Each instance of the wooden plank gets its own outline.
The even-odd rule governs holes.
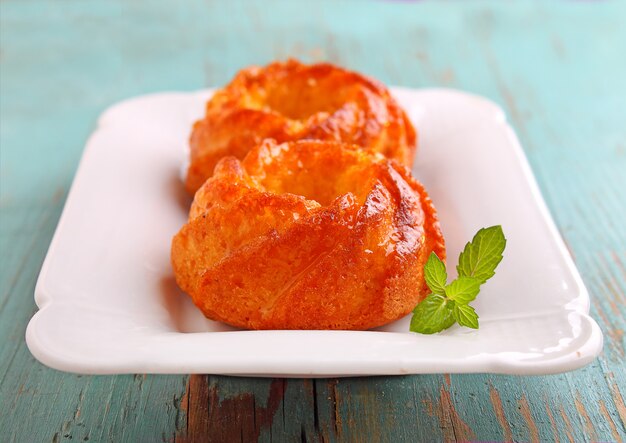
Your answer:
[[[626,433],[624,350],[626,286],[626,129],[624,125],[626,86],[626,30],[623,26],[624,4],[500,4],[496,2],[445,4],[398,2],[337,3],[265,2],[258,0],[226,2],[64,2],[62,7],[51,1],[20,2],[8,0],[1,4],[0,197],[0,400],[2,440],[15,441],[207,441],[292,441],[437,441],[441,440],[620,441]],[[35,309],[31,293],[86,138],[104,107],[127,97],[153,91],[188,90],[226,82],[239,67],[292,55],[309,60],[329,59],[373,75],[388,83],[410,86],[450,86],[482,94],[502,104],[519,135],[548,204],[592,295],[592,312],[606,335],[605,353],[589,367],[572,373],[542,377],[517,377],[486,375],[440,375],[310,380],[253,379],[212,376],[143,376],[92,377],[63,374],[43,367],[33,360],[23,342],[24,327]]]

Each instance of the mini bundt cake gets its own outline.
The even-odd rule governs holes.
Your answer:
[[[223,156],[230,155],[242,160],[251,147],[259,144],[267,137],[280,142],[313,139],[331,141],[341,141],[358,145],[371,152],[378,152],[407,166],[411,167],[416,147],[416,133],[405,113],[383,84],[364,76],[329,64],[304,65],[292,59],[284,63],[276,62],[264,67],[251,67],[240,71],[228,85],[215,93],[206,105],[205,117],[195,123],[190,139],[190,165],[187,172],[186,189],[193,194],[213,172],[216,164]]]
[[[208,318],[246,329],[341,329],[364,330],[388,323],[409,313],[428,293],[422,268],[432,250],[444,260],[445,248],[435,209],[422,185],[413,178],[407,168],[376,153],[365,151],[356,146],[335,142],[301,141],[278,144],[270,139],[248,152],[242,162],[231,155],[219,161],[214,174],[195,195],[188,222],[173,239],[171,256],[177,282]]]

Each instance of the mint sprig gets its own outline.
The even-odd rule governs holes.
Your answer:
[[[433,251],[429,257],[424,267],[424,276],[431,293],[414,308],[410,326],[412,332],[427,334],[437,333],[450,327],[456,322],[460,325],[474,329],[479,329],[478,316],[469,303],[475,299],[479,292],[480,286],[495,274],[495,269],[502,259],[506,241],[501,226],[497,225],[487,228],[480,229],[460,254],[457,268],[458,278],[447,284],[447,271],[445,265]]]

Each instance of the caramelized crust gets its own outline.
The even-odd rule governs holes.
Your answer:
[[[405,167],[380,155],[367,152],[354,145],[331,142],[304,141],[279,144],[268,140],[250,151],[242,161],[226,156],[218,164],[213,175],[196,194],[188,222],[173,239],[171,256],[177,282],[208,318],[246,329],[368,329],[388,323],[409,313],[427,293],[422,268],[432,250],[445,260],[445,247],[434,207],[422,185],[413,178]]]
[[[359,74],[328,64],[304,65],[292,59],[284,63],[273,63],[265,67],[251,67],[240,71],[226,87],[216,92],[207,104],[205,117],[194,125],[190,140],[191,158],[186,180],[186,189],[192,194],[211,176],[218,161],[227,154],[242,159],[251,147],[259,144],[268,137],[280,142],[313,139],[329,141],[341,141],[358,145],[371,152],[377,152],[408,166],[412,165],[416,144],[416,133],[406,115],[382,84]]]

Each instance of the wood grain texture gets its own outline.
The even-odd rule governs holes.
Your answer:
[[[626,434],[625,308],[626,302],[626,166],[626,8],[623,3],[428,3],[404,1],[336,2],[237,1],[225,2],[143,2],[17,1],[0,2],[0,172],[0,428],[3,441],[322,441],[622,441]],[[455,87],[487,96],[503,106],[520,137],[547,202],[592,296],[591,312],[606,334],[605,352],[592,365],[572,373],[542,377],[518,377],[491,375],[432,375],[316,380],[251,379],[214,376],[132,376],[98,377],[64,374],[42,367],[30,355],[23,341],[25,327],[35,308],[32,295],[36,278],[59,216],[85,141],[104,107],[134,95],[166,90],[191,90],[225,83],[240,67],[287,57],[337,62],[397,85]]]

